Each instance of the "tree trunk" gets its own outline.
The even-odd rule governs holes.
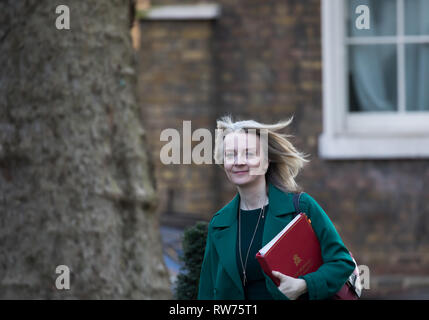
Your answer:
[[[154,213],[158,201],[136,97],[136,74],[134,70],[135,59],[129,32],[130,20],[129,0],[65,1],[70,10],[70,30],[57,30],[56,25],[58,1],[42,0],[0,1],[0,292],[0,298],[75,299],[122,298],[161,299],[170,297],[168,274],[162,259],[158,220]],[[70,289],[57,289],[56,279],[66,273],[55,273],[58,265],[66,265],[70,270]]]

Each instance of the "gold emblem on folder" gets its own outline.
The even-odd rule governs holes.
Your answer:
[[[297,255],[299,254],[294,254],[293,259],[296,266],[297,266],[301,263],[302,259]]]

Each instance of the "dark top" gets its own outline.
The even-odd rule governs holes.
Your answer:
[[[264,227],[264,224],[268,210],[268,204],[267,204],[264,211],[265,219],[261,217],[249,254],[246,267],[246,274],[247,280],[244,289],[245,299],[252,300],[271,300],[273,299],[266,287],[263,271],[255,256],[262,247],[262,239]],[[260,213],[260,209],[253,210],[241,210],[241,245],[243,266],[245,263],[246,257],[253,234],[255,230]],[[241,263],[239,253],[238,230],[237,228],[236,258],[241,281],[243,281],[243,269]]]

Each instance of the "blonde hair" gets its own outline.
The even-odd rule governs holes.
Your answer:
[[[295,178],[308,160],[305,158],[309,156],[298,151],[291,143],[288,139],[293,136],[276,132],[287,127],[293,121],[293,115],[289,120],[280,121],[275,124],[265,124],[252,120],[248,120],[233,122],[231,115],[226,115],[217,120],[217,126],[215,142],[214,159],[216,164],[223,164],[224,150],[223,151],[224,138],[227,134],[241,130],[248,133],[248,129],[256,129],[258,136],[259,134],[258,129],[266,129],[268,133],[268,152],[269,166],[265,175],[267,183],[270,182],[280,189],[286,192],[298,192],[302,190],[295,180]]]

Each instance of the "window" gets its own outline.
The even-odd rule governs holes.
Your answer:
[[[323,87],[323,118],[324,130],[319,140],[319,151],[322,158],[342,159],[389,158],[412,158],[429,157],[429,0],[322,0]],[[369,29],[357,29],[356,20],[361,14],[355,12],[359,5],[365,5],[369,10]]]

